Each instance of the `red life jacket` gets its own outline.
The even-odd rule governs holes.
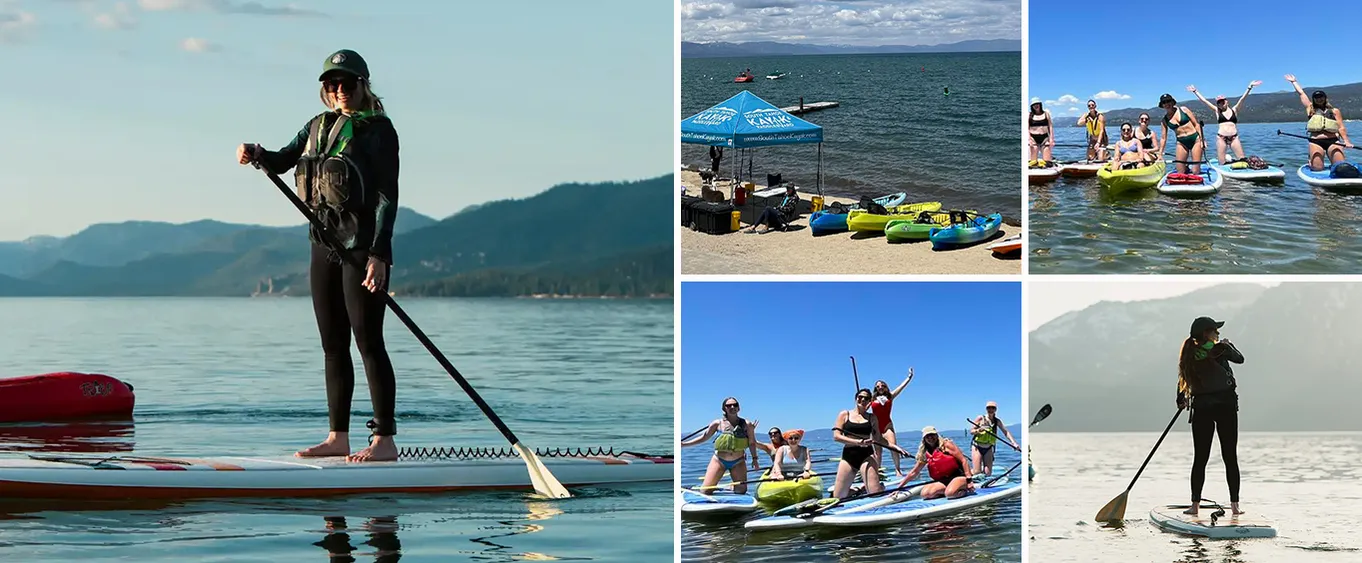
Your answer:
[[[929,476],[934,480],[940,480],[952,477],[963,470],[956,458],[943,450],[943,448],[939,448],[935,451],[927,454],[927,467]]]

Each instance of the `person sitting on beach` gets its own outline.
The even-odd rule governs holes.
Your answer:
[[[800,199],[793,184],[787,184],[784,200],[776,207],[766,207],[747,233],[763,234],[775,230],[785,230],[789,222],[797,218]],[[767,227],[766,229],[758,230],[764,223]]]
[[[1133,125],[1128,122],[1123,122],[1120,127],[1120,138],[1116,143],[1112,159],[1108,166],[1110,170],[1114,171],[1126,168],[1136,168],[1147,161],[1142,143],[1134,137]]]

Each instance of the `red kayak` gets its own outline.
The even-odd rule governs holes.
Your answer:
[[[60,372],[38,375],[0,379],[0,422],[21,422],[104,417],[131,417],[135,400],[132,386],[108,375],[71,372]]]

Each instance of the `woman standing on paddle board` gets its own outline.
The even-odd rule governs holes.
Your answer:
[[[395,374],[382,336],[386,303],[378,293],[386,290],[392,259],[392,237],[398,207],[399,139],[379,97],[372,91],[367,63],[353,50],[339,50],[326,59],[319,79],[321,101],[329,109],[310,120],[280,151],[269,151],[257,144],[241,144],[236,151],[240,164],[255,162],[276,175],[296,167],[295,178],[299,197],[344,244],[345,250],[367,266],[363,272],[347,265],[323,243],[315,230],[310,230],[311,248],[310,289],[324,354],[330,433],[321,444],[296,452],[299,457],[348,456],[349,461],[389,461],[397,459],[395,411]],[[351,456],[348,435],[350,410],[354,386],[354,370],[350,351],[352,331],[363,362],[375,416],[369,423],[373,436],[368,447]]]
[[[1207,145],[1202,134],[1202,125],[1190,109],[1177,104],[1176,100],[1169,94],[1165,93],[1160,98],[1158,106],[1167,112],[1161,122],[1164,144],[1170,137],[1170,128],[1176,137],[1177,147],[1176,151],[1177,173],[1187,174],[1189,161],[1196,163],[1191,165],[1194,174],[1201,174],[1201,163]],[[1160,147],[1160,155],[1166,147]]]
[[[841,411],[833,427],[833,439],[844,445],[837,472],[833,495],[837,498],[844,498],[848,496],[855,475],[860,474],[866,493],[875,493],[884,490],[879,478],[880,461],[872,445],[884,442],[884,437],[880,434],[876,417],[869,409],[872,399],[872,395],[869,389],[859,389],[856,394],[856,405],[854,409]],[[890,448],[907,455],[900,447],[890,444]]]
[[[1177,404],[1179,408],[1190,408],[1194,448],[1194,458],[1191,474],[1191,506],[1184,513],[1197,515],[1213,438],[1219,436],[1222,457],[1225,463],[1232,510],[1235,515],[1243,513],[1239,508],[1240,471],[1237,462],[1237,402],[1236,383],[1230,363],[1244,363],[1244,357],[1230,342],[1219,338],[1219,328],[1225,324],[1207,317],[1199,317],[1193,321],[1188,338],[1184,342],[1179,354]]]
[[[745,450],[750,450],[753,471],[760,470],[755,434],[755,424],[738,416],[740,405],[736,398],[728,397],[722,402],[723,416],[711,422],[702,436],[681,443],[682,448],[703,443],[717,433],[718,437],[714,441],[715,453],[711,460],[702,484],[702,490],[711,490],[727,470],[731,475],[731,480],[737,484],[732,487],[735,493],[742,494],[746,493],[747,467]]]
[[[1098,112],[1096,101],[1091,99],[1087,101],[1088,112],[1080,116],[1076,124],[1085,127],[1087,135],[1087,161],[1093,161],[1105,160],[1105,153],[1108,142],[1106,127],[1105,115]]]
[[[1306,126],[1309,137],[1309,162],[1312,170],[1321,171],[1327,167],[1324,163],[1326,151],[1330,164],[1336,164],[1346,159],[1341,147],[1354,148],[1348,137],[1344,119],[1340,110],[1329,103],[1327,95],[1321,90],[1316,90],[1308,98],[1293,74],[1286,74],[1285,79],[1290,82],[1299,95],[1308,117]],[[1336,146],[1341,142],[1342,147]]]
[[[907,377],[898,387],[891,391],[884,380],[876,380],[873,392],[874,397],[868,409],[876,418],[880,434],[884,436],[886,442],[897,446],[896,437],[891,416],[894,401],[910,382],[913,376],[913,371],[911,367]],[[902,475],[901,455],[895,450],[893,456],[896,475]],[[875,456],[882,461],[882,446],[875,444]]]
[[[1047,162],[1053,160],[1052,152],[1054,147],[1053,120],[1049,111],[1044,109],[1040,98],[1032,98],[1028,120],[1028,133],[1030,137],[1030,160],[1034,165],[1038,159]]]
[[[1004,423],[996,416],[997,403],[989,400],[986,404],[986,413],[975,418],[971,429],[972,443],[973,473],[981,472],[990,476],[992,468],[997,441],[996,433],[1000,431],[1007,437],[1008,445],[1015,449],[1015,440],[1007,429]]]
[[[972,475],[969,462],[961,451],[951,440],[941,437],[933,426],[928,426],[922,429],[923,436],[917,453],[915,467],[898,483],[899,487],[916,479],[925,465],[931,479],[936,482],[924,486],[919,493],[922,499],[930,499],[942,497],[957,498],[966,494],[973,490]]]
[[[1217,118],[1217,154],[1219,162],[1223,164],[1227,163],[1226,156],[1227,145],[1233,150],[1237,160],[1244,160],[1245,156],[1237,129],[1238,113],[1243,102],[1254,87],[1262,82],[1255,80],[1250,83],[1245,91],[1232,107],[1223,95],[1217,96],[1214,104],[1201,95],[1193,84],[1186,88],[1211,109]]]

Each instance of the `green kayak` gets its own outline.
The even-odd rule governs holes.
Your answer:
[[[918,214],[917,219],[898,219],[889,221],[883,229],[888,241],[919,241],[928,240],[930,232],[933,228],[944,227],[951,224],[950,211],[925,211]],[[971,214],[975,214],[974,210],[969,212]]]

